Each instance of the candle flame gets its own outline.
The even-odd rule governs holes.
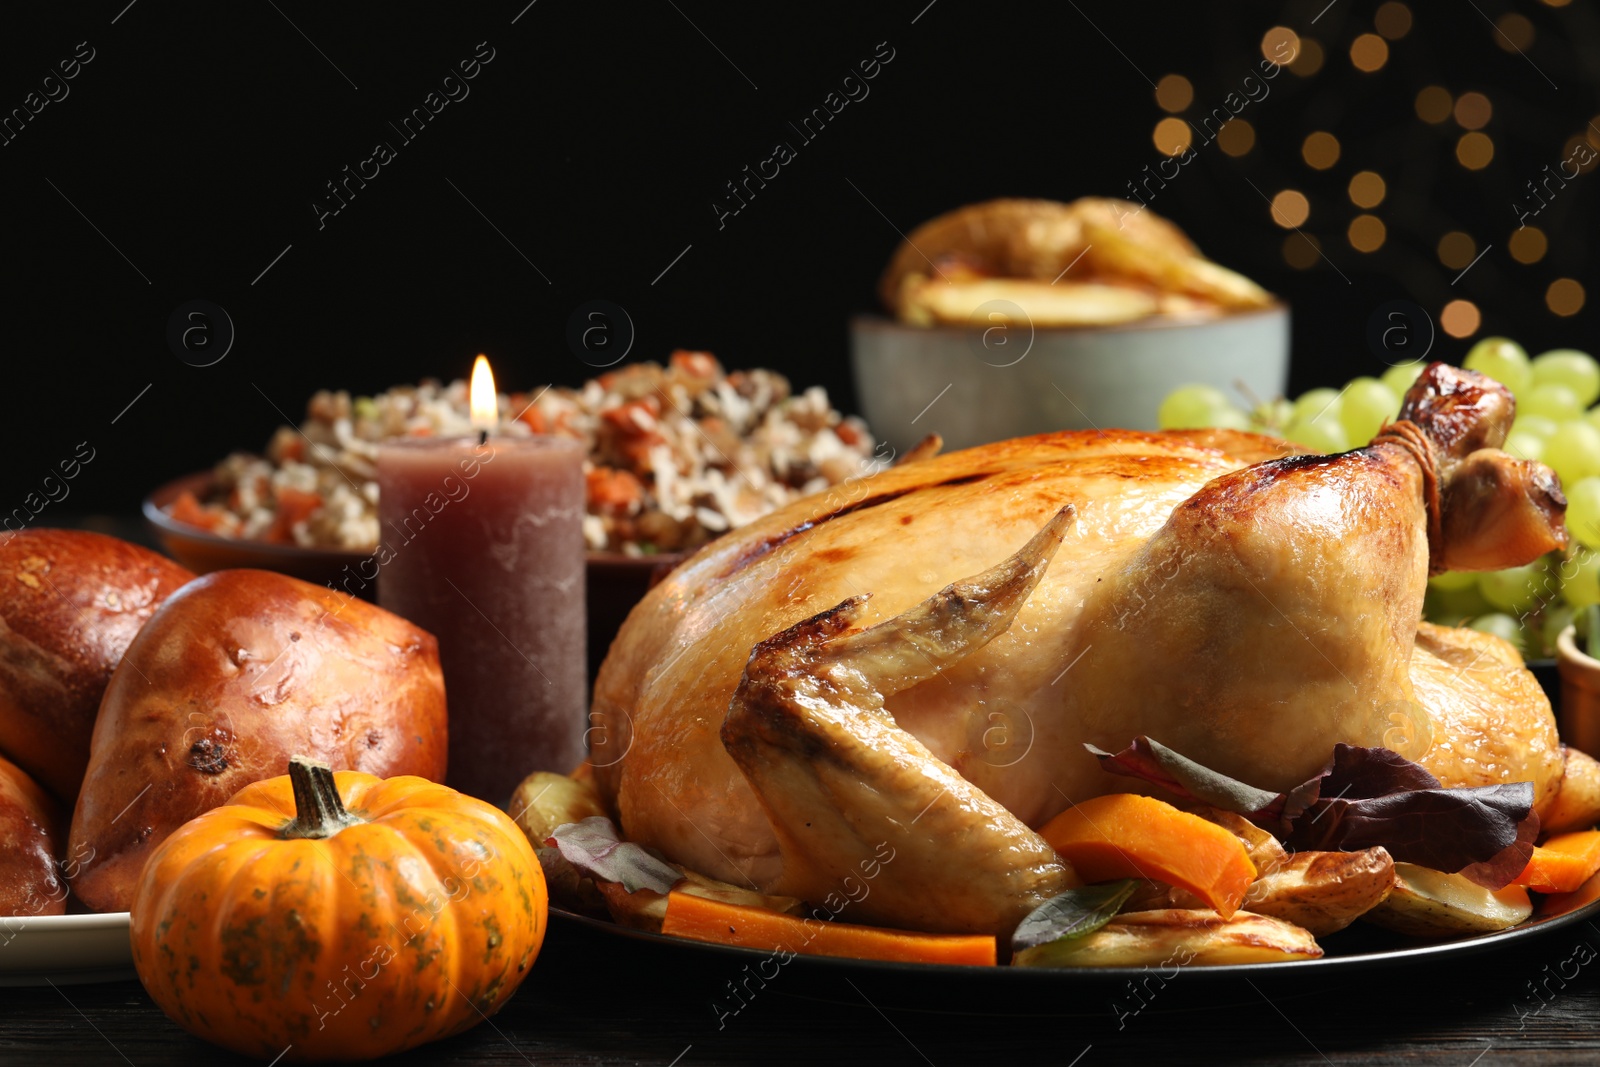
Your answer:
[[[485,432],[494,430],[498,423],[498,409],[497,394],[491,369],[485,355],[479,354],[476,358],[470,380],[469,400],[471,422],[474,428]]]

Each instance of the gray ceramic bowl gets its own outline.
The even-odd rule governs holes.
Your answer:
[[[987,329],[959,326],[914,327],[880,317],[856,317],[851,324],[852,362],[860,408],[874,433],[902,451],[932,432],[941,434],[947,451],[1011,437],[1063,429],[1155,429],[1160,402],[1173,388],[1190,382],[1214,385],[1244,405],[1239,384],[1262,401],[1282,395],[1286,387],[1289,353],[1289,311],[1284,305],[1200,320],[1151,319],[1117,326],[1031,329],[1024,324]]]

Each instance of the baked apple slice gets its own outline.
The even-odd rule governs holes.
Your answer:
[[[78,861],[71,887],[87,906],[101,912],[127,909],[148,854],[173,830],[257,780],[278,775],[290,756],[299,755],[385,778],[409,774],[442,781],[446,768],[446,704],[435,637],[387,611],[339,592],[272,572],[233,569],[192,581],[160,608],[135,638],[107,689],[93,736],[89,767],[72,819],[70,846]]]
[[[192,572],[147,549],[95,532],[32,528],[0,538],[0,749],[68,807],[74,802],[85,771],[96,714],[111,675],[134,636],[167,596],[195,577]]]
[[[28,774],[11,762],[0,757],[0,916],[27,917],[64,914],[68,892],[56,856],[63,846],[64,811]],[[0,924],[0,946],[8,939],[11,924]]]

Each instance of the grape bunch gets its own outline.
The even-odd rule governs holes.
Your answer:
[[[1528,565],[1499,571],[1442,573],[1429,581],[1423,612],[1428,620],[1446,625],[1464,625],[1508,639],[1529,660],[1553,655],[1557,634],[1576,618],[1581,630],[1588,606],[1600,604],[1600,404],[1600,364],[1584,352],[1563,348],[1530,359],[1522,346],[1506,338],[1485,338],[1472,347],[1462,365],[1503,383],[1517,399],[1516,417],[1502,449],[1515,457],[1542,461],[1557,472],[1569,503],[1566,520],[1573,541],[1565,553],[1551,553]],[[1336,453],[1365,445],[1399,411],[1402,398],[1425,366],[1420,362],[1392,367],[1379,378],[1360,376],[1339,389],[1317,387],[1296,398],[1255,402],[1247,411],[1215,387],[1190,384],[1174,389],[1161,403],[1157,417],[1161,429],[1230,428],[1272,434],[1319,452]]]

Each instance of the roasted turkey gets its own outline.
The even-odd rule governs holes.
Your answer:
[[[1500,452],[1515,406],[1507,390],[1477,374],[1435,363],[1416,381],[1397,419],[1366,447],[1337,456],[1292,455],[1284,442],[1239,432],[1062,432],[996,443],[904,465],[798,502],[711,544],[654,589],[630,615],[601,669],[594,694],[591,760],[597,784],[627,835],[706,875],[820,902],[885,844],[894,851],[850,914],[855,920],[936,930],[1008,932],[1035,905],[1078,881],[1034,830],[1073,802],[1130,786],[1103,774],[1084,742],[1116,751],[1141,733],[1227,774],[1263,787],[1290,788],[1318,771],[1337,742],[1387,746],[1423,764],[1448,786],[1532,780],[1541,814],[1556,808],[1565,764],[1548,701],[1513,649],[1495,637],[1420,622],[1429,572],[1517,566],[1566,543],[1563,497],[1549,469]]]

